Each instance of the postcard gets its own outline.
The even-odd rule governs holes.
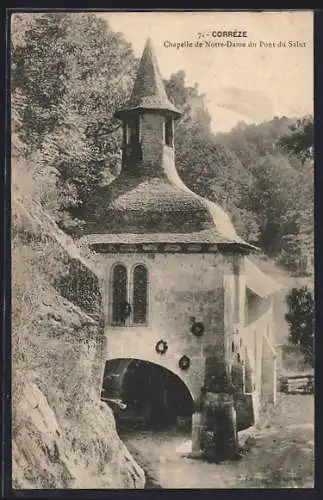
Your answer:
[[[314,488],[314,286],[313,11],[131,11],[19,10],[11,12],[10,48],[12,312],[11,316],[12,386],[12,489],[32,492],[49,490]]]

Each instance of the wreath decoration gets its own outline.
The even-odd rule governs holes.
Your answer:
[[[179,361],[179,367],[183,370],[187,370],[189,368],[190,364],[190,359],[186,356],[185,355],[181,357]]]
[[[159,354],[163,354],[167,351],[168,347],[168,343],[163,340],[159,340],[161,341],[158,341],[155,347],[156,352]]]
[[[192,333],[197,337],[201,337],[203,335],[204,331],[204,326],[202,322],[194,322],[191,328]]]

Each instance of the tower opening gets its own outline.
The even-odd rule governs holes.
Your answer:
[[[166,117],[165,120],[165,144],[170,147],[173,147],[173,121],[172,117]]]
[[[128,117],[127,127],[128,129],[128,142],[127,140],[128,145],[136,145],[139,143],[140,137],[140,118],[139,114],[135,114],[133,115]]]

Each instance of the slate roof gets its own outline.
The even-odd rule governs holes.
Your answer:
[[[95,233],[83,236],[80,240],[80,243],[87,245],[92,245],[109,244],[113,245],[124,244],[132,245],[141,244],[202,244],[227,245],[235,244],[242,248],[246,245],[244,241],[233,240],[225,237],[214,229],[208,229],[210,230],[205,230],[187,233],[127,233]],[[246,248],[257,250],[259,249],[248,244]]]
[[[131,176],[121,173],[118,178],[108,186],[101,189],[91,201],[86,234],[110,234],[110,242],[119,242],[132,243],[164,242],[236,243],[254,250],[257,249],[238,236],[229,217],[220,206],[195,194],[184,185],[178,176],[174,174],[171,179],[165,179],[143,176]],[[108,242],[109,238],[104,238],[104,242]]]
[[[116,118],[121,118],[127,113],[137,110],[161,110],[171,112],[175,118],[179,118],[182,114],[169,100],[166,93],[162,77],[160,73],[157,61],[150,38],[148,39],[143,52],[133,90],[129,101],[126,108],[115,113]]]

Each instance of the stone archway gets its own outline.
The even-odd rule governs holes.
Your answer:
[[[174,372],[158,364],[143,360],[129,358],[109,360],[106,364],[105,375],[103,383],[103,392],[108,400],[118,400],[127,405],[127,410],[117,412],[119,420],[129,418],[129,423],[135,425],[139,423],[143,426],[154,428],[164,428],[171,425],[177,425],[181,422],[190,426],[191,417],[194,412],[194,400],[192,392],[185,382]]]

